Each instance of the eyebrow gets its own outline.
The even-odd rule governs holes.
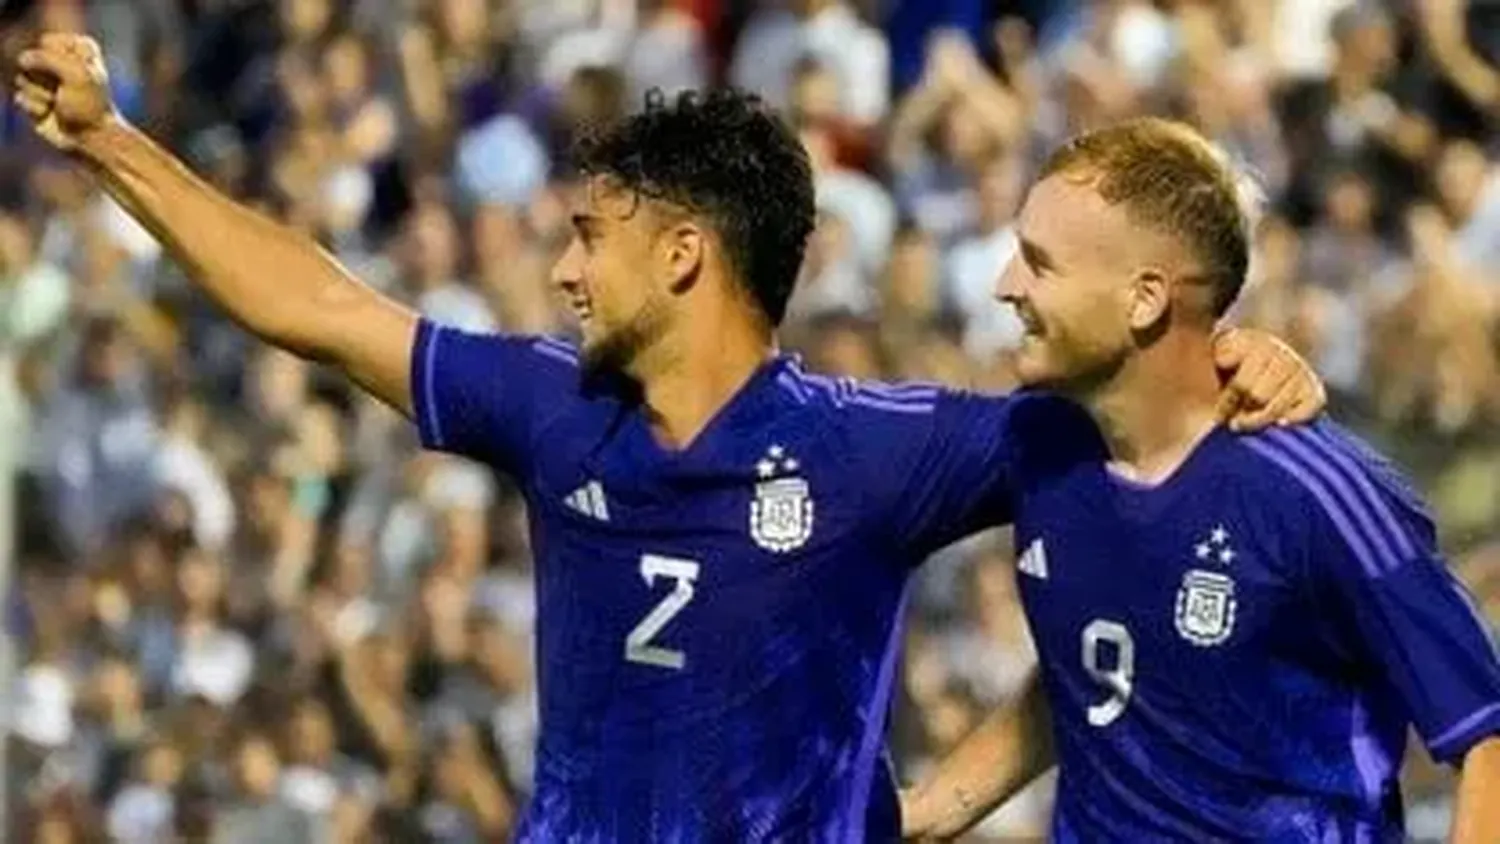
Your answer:
[[[1021,235],[1018,239],[1019,249],[1024,260],[1036,270],[1051,270],[1056,268],[1056,262],[1047,250]]]

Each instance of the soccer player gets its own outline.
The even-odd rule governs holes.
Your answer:
[[[582,348],[546,338],[467,334],[419,318],[354,281],[310,242],[218,195],[112,113],[97,45],[85,37],[51,35],[23,58],[16,98],[43,136],[92,170],[230,315],[265,340],[335,366],[417,423],[424,444],[484,461],[517,479],[528,501],[536,563],[541,725],[533,796],[518,837],[537,841],[889,841],[900,835],[895,785],[883,758],[885,720],[895,676],[901,605],[910,570],[932,550],[1008,517],[1010,445],[999,435],[1011,401],[919,385],[887,386],[821,379],[776,351],[774,336],[799,268],[815,211],[809,165],[793,133],[750,98],[727,91],[659,103],[580,147],[588,187],[574,217],[576,235],[555,267],[555,280],[580,317]],[[1273,341],[1241,338],[1244,391],[1261,398],[1252,414],[1296,417],[1318,410],[1321,386]]]
[[[1018,364],[1024,383],[1049,391],[1014,400],[1000,433],[1009,448],[1021,599],[1039,653],[1039,677],[1013,706],[997,711],[955,750],[926,783],[903,795],[905,830],[911,837],[950,837],[977,821],[1053,764],[1059,765],[1054,841],[1187,841],[1366,842],[1402,840],[1402,801],[1397,778],[1408,728],[1414,726],[1434,758],[1462,767],[1454,841],[1500,842],[1500,667],[1484,623],[1438,553],[1430,517],[1394,469],[1330,421],[1236,436],[1219,426],[1213,412],[1218,388],[1210,347],[1213,325],[1239,293],[1249,258],[1248,226],[1234,174],[1202,137],[1177,124],[1145,118],[1079,136],[1050,157],[1018,216],[1019,255],[1000,280],[999,297],[1015,307],[1027,329]]]

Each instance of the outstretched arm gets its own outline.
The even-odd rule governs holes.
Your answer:
[[[949,839],[965,832],[1055,764],[1049,709],[1039,675],[1034,670],[1019,699],[1009,706],[996,710],[951,752],[930,780],[901,794],[903,837],[909,839]]]
[[[52,33],[22,55],[14,92],[17,105],[33,120],[40,136],[87,167],[100,179],[107,192],[158,239],[193,280],[240,325],[268,342],[343,370],[361,386],[406,415],[411,413],[409,370],[417,320],[414,314],[353,278],[311,239],[227,198],[196,176],[181,162],[122,119],[109,100],[107,74],[98,44],[85,36]]]

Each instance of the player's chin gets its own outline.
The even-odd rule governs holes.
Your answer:
[[[584,342],[580,345],[579,354],[579,367],[585,376],[595,376],[605,373],[611,369],[608,350],[595,343]]]
[[[1023,387],[1044,388],[1061,381],[1065,374],[1045,342],[1032,336],[1023,339],[1014,356],[1014,363],[1017,379]]]
[[[578,352],[580,364],[586,371],[597,367],[605,352],[605,346],[589,324],[585,323],[579,326]]]
[[[582,332],[579,349],[580,368],[588,375],[598,375],[621,371],[626,363],[627,350],[617,338],[599,331],[595,325],[592,332],[587,325]]]

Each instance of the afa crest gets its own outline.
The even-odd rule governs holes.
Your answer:
[[[758,474],[763,480],[756,485],[754,498],[750,508],[750,534],[756,544],[766,550],[777,553],[786,553],[802,547],[811,536],[814,517],[814,505],[807,481],[800,477],[772,477],[780,471],[794,472],[798,467],[797,460],[785,456],[783,447],[772,446],[766,457],[757,464]]]
[[[1222,644],[1233,632],[1237,606],[1234,580],[1226,575],[1195,568],[1186,573],[1177,593],[1175,611],[1176,628],[1181,636],[1196,646],[1206,647]]]

